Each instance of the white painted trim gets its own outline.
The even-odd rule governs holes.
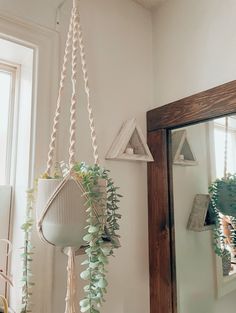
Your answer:
[[[28,181],[28,187],[32,186],[34,178],[43,170],[46,160],[48,141],[50,136],[51,108],[52,104],[56,102],[56,96],[58,76],[59,60],[59,42],[58,33],[56,32],[32,23],[26,22],[18,18],[13,18],[6,14],[0,12],[0,37],[11,41],[34,49],[34,77],[35,79],[33,87],[32,103],[31,126],[32,124],[30,159]],[[34,256],[34,264],[36,285],[34,291],[34,313],[48,312],[52,312],[53,269],[54,257],[54,251],[51,247],[44,245],[38,240],[38,236],[35,234],[33,240],[36,247],[36,253]]]

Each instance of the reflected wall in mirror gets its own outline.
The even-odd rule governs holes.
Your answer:
[[[226,129],[226,118],[215,119],[215,120],[186,127],[182,129],[172,131],[172,152],[175,147],[175,141],[178,134],[184,132],[191,148],[198,161],[194,166],[184,161],[184,154],[182,153],[182,164],[173,162],[173,185],[175,228],[177,291],[178,312],[182,313],[209,312],[217,313],[222,311],[221,304],[222,300],[218,300],[215,296],[221,297],[221,290],[228,281],[232,281],[236,279],[236,269],[235,248],[236,244],[235,235],[235,217],[230,216],[214,210],[210,200],[207,204],[206,210],[204,210],[204,203],[200,201],[196,207],[196,196],[207,196],[209,191],[209,187],[216,179],[220,180],[224,177],[225,165],[227,168],[227,173],[236,174],[236,161],[235,157],[236,149],[236,117],[231,115],[228,119],[228,129]],[[202,228],[206,231],[190,231],[187,226],[191,217],[193,223],[199,219],[198,212],[205,221],[205,226],[207,226],[215,220],[215,225],[213,231],[208,228]],[[236,283],[230,289],[232,292],[236,287]],[[216,257],[214,250],[221,256]]]

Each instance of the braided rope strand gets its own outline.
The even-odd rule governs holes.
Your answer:
[[[74,166],[75,162],[75,155],[76,133],[76,107],[77,101],[76,94],[77,72],[77,63],[78,41],[78,9],[74,2],[74,13],[73,28],[72,49],[72,74],[71,78],[72,86],[72,95],[71,99],[70,118],[70,137],[69,158],[69,165],[71,169]]]
[[[60,84],[59,88],[57,101],[56,110],[53,123],[53,128],[50,141],[49,148],[48,156],[46,173],[49,175],[52,167],[55,150],[56,144],[56,139],[58,128],[59,119],[61,108],[61,101],[62,95],[64,88],[65,80],[67,76],[67,67],[69,59],[68,58],[70,51],[71,44],[73,32],[73,30],[74,10],[72,8],[69,29],[67,36],[66,45],[64,55],[62,68],[60,80]]]
[[[83,41],[83,34],[81,25],[80,20],[80,14],[78,14],[79,32],[79,38],[78,36],[79,41],[80,53],[82,69],[84,82],[85,91],[87,98],[87,107],[89,118],[89,122],[91,133],[92,145],[93,149],[93,153],[95,164],[99,164],[98,146],[95,128],[94,118],[90,101],[90,91],[88,79],[88,74],[86,62],[85,49]]]

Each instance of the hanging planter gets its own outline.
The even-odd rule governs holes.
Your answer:
[[[99,164],[98,149],[93,115],[90,100],[90,94],[83,41],[78,6],[78,0],[73,0],[73,5],[62,70],[59,91],[50,144],[46,172],[38,179],[36,209],[37,217],[37,229],[41,239],[45,242],[52,245],[62,247],[64,252],[68,255],[67,277],[67,289],[65,313],[78,313],[76,294],[76,274],[75,263],[76,255],[83,251],[87,256],[87,260],[82,264],[87,266],[80,276],[89,283],[84,289],[86,295],[84,299],[80,301],[81,312],[99,313],[98,309],[104,300],[107,284],[105,267],[108,262],[108,257],[113,254],[114,249],[120,247],[118,231],[119,227],[118,220],[122,217],[118,212],[118,206],[121,196],[117,193],[118,188],[114,185],[113,181],[109,176],[109,171],[102,168]],[[76,162],[76,154],[75,150],[76,136],[77,78],[77,56],[79,50],[81,61],[86,96],[94,159],[94,165],[89,166],[82,162]],[[61,109],[61,99],[67,73],[69,54],[72,50],[71,76],[72,90],[70,112],[69,143],[69,164],[60,163],[54,162],[55,148],[58,130],[58,126]]]
[[[73,178],[68,174],[65,178],[51,179],[39,179],[38,184],[37,213],[41,218],[38,222],[38,224],[42,238],[48,242],[56,246],[67,247],[71,246],[74,247],[80,247],[83,243],[83,237],[85,233],[86,219],[86,213],[84,209],[86,198],[80,182]]]

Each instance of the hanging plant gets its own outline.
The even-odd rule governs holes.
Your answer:
[[[86,221],[83,239],[84,252],[88,258],[81,264],[87,267],[80,275],[82,279],[89,283],[83,288],[86,295],[84,299],[80,301],[81,312],[98,313],[98,309],[104,300],[104,295],[107,291],[106,269],[105,268],[108,263],[108,258],[114,254],[114,249],[120,248],[119,236],[118,232],[120,227],[118,222],[121,217],[118,211],[121,196],[118,192],[119,188],[115,186],[113,181],[109,176],[109,171],[102,168],[98,165],[88,166],[84,163],[76,163],[70,172],[69,167],[62,161],[59,167],[57,165],[53,176],[44,175],[43,178],[52,182],[57,179],[61,180],[71,172],[72,177],[81,184],[84,192],[83,196],[86,200],[84,203],[84,212],[86,212]]]
[[[57,102],[52,131],[45,174],[38,181],[38,187],[36,207],[37,215],[37,228],[40,238],[48,244],[61,247],[68,256],[66,305],[65,313],[77,312],[76,279],[75,259],[77,251],[84,246],[87,259],[84,264],[88,267],[81,273],[81,277],[89,282],[85,289],[86,297],[80,302],[81,312],[98,313],[98,307],[102,304],[107,285],[105,266],[108,262],[108,257],[113,254],[113,249],[119,247],[118,222],[121,216],[118,212],[119,195],[115,186],[107,171],[99,166],[98,148],[94,121],[90,99],[90,93],[83,40],[80,19],[78,0],[74,0],[66,43]],[[90,166],[76,162],[76,137],[77,83],[77,75],[78,53],[79,51],[84,83],[84,90],[86,95],[88,115],[94,159],[94,165]],[[59,120],[61,109],[62,95],[67,74],[68,61],[71,60],[71,78],[72,88],[70,112],[69,143],[69,160],[68,165],[62,164],[56,174],[52,174],[54,163],[55,151]]]
[[[118,207],[121,195],[117,192],[118,188],[114,185],[113,181],[109,176],[109,171],[102,169],[97,165],[90,167],[87,166],[83,163],[76,165],[74,168],[75,174],[82,178],[82,183],[87,196],[86,208],[87,206],[87,233],[83,238],[87,246],[85,250],[87,258],[82,264],[87,267],[80,275],[82,279],[83,279],[89,282],[84,288],[86,295],[84,299],[80,301],[81,312],[99,313],[98,309],[104,300],[104,295],[107,291],[106,269],[105,268],[108,263],[108,257],[114,254],[114,249],[120,247],[118,231],[119,229],[119,224],[118,222],[121,217],[118,211],[119,207]],[[104,198],[104,193],[99,191],[100,190],[95,191],[99,179],[105,179],[107,186],[106,198]],[[96,211],[97,206],[104,209],[100,212]]]
[[[32,312],[31,306],[32,306],[31,300],[32,294],[32,287],[34,286],[34,282],[32,280],[31,262],[34,260],[32,259],[33,253],[33,248],[31,240],[32,236],[32,232],[34,223],[33,215],[34,209],[33,210],[34,204],[34,189],[32,189],[27,191],[27,199],[26,214],[25,221],[21,228],[24,232],[24,241],[23,252],[21,255],[23,264],[22,291],[22,306],[21,313],[27,313]]]

